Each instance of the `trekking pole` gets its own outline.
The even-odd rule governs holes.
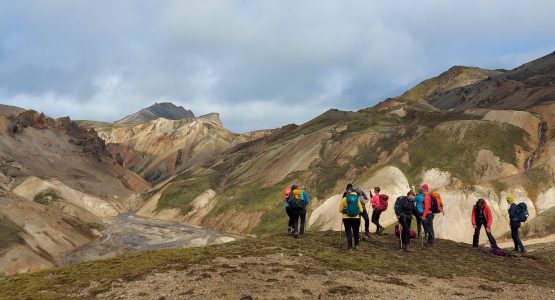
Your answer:
[[[424,249],[423,244],[424,246],[424,237],[427,231],[427,226],[425,225],[425,221],[426,220],[422,219],[422,223],[423,231],[424,231],[421,235],[421,248],[422,252]]]
[[[339,247],[341,250],[342,246],[342,234],[343,222],[341,222],[340,225],[339,240]]]
[[[398,223],[399,229],[399,236],[400,246],[400,250],[404,249],[403,248],[402,234],[403,230],[401,225],[399,221]]]

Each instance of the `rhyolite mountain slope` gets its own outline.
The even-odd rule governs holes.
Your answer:
[[[511,71],[491,71],[474,68],[457,67],[421,84],[399,97],[387,100],[377,106],[354,112],[331,110],[302,125],[288,125],[278,129],[259,139],[237,145],[227,150],[211,163],[194,166],[160,186],[139,213],[146,216],[190,222],[204,226],[244,234],[262,234],[284,230],[286,219],[283,209],[282,193],[285,185],[296,182],[305,184],[312,198],[309,223],[311,230],[339,229],[340,219],[337,211],[339,196],[347,183],[351,182],[367,191],[378,185],[393,199],[425,181],[445,195],[446,214],[437,217],[436,222],[438,237],[467,242],[471,241],[470,209],[477,199],[483,197],[489,201],[494,213],[494,234],[501,237],[508,229],[505,196],[509,193],[515,194],[518,200],[528,202],[531,220],[555,205],[553,170],[555,166],[555,145],[553,130],[555,101],[534,102],[525,108],[515,107],[484,108],[478,104],[459,109],[437,105],[442,96],[464,88],[472,91],[491,81],[527,68],[535,70],[536,74],[529,78],[545,78],[554,64],[550,55],[539,60],[541,67],[529,64]],[[381,217],[385,226],[394,223],[395,219],[391,208]],[[551,89],[547,86],[534,86],[541,95],[541,88]]]
[[[133,114],[127,116],[119,120],[115,121],[116,124],[140,124],[160,118],[163,118],[171,120],[177,120],[190,119],[195,117],[192,111],[186,109],[181,106],[177,106],[170,102],[163,102],[161,103],[156,103]]]
[[[76,249],[100,237],[100,231],[104,226],[104,220],[139,207],[144,203],[140,194],[151,188],[140,176],[117,165],[113,160],[107,150],[104,143],[93,130],[82,128],[68,118],[53,119],[34,111],[24,111],[16,115],[0,116],[0,208],[0,267],[0,273],[8,274],[36,270],[58,264],[65,253]]]
[[[106,126],[102,123],[86,121],[80,121],[81,124],[95,128],[101,138],[105,141],[107,148],[118,164],[140,175],[149,182],[158,183],[180,172],[197,165],[201,165],[212,160],[234,145],[262,137],[271,131],[263,130],[239,135],[231,132],[224,127],[218,113],[211,113],[200,117],[181,120],[172,120],[161,118],[137,125],[126,125]]]

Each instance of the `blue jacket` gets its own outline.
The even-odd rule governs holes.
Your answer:
[[[513,203],[512,203],[509,208],[508,210],[509,216],[509,220],[512,222],[518,222],[516,221],[518,218],[518,208],[517,204]]]
[[[303,190],[302,196],[303,194],[303,199],[305,206],[308,205],[309,201],[309,198],[307,192]]]
[[[419,214],[423,214],[424,210],[423,203],[424,199],[424,195],[423,194],[419,194],[417,195],[416,195],[413,201],[416,207]]]

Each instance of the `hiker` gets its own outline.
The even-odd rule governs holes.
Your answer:
[[[293,230],[293,211],[289,204],[289,199],[292,189],[293,191],[296,187],[295,185],[291,185],[286,188],[285,193],[285,207],[286,213],[288,216],[288,234],[292,234]]]
[[[299,238],[299,219],[301,216],[303,210],[306,206],[305,204],[305,200],[303,197],[303,191],[296,185],[295,188],[291,190],[288,200],[292,215],[292,234],[295,238]],[[304,229],[302,226],[301,228],[304,234]]]
[[[367,204],[369,201],[369,199],[365,192],[361,189],[360,188],[356,188],[356,192],[358,196],[359,201],[361,202],[362,208],[363,209],[361,214],[362,220],[363,218],[365,222],[364,226],[365,230],[365,236],[368,240],[370,238],[369,231],[369,216],[367,210]]]
[[[422,184],[421,188],[424,197],[423,204],[423,211],[421,219],[423,223],[423,225],[425,232],[428,236],[427,242],[429,245],[433,245],[435,238],[433,225],[434,215],[432,211],[432,198],[429,192],[429,186],[426,184]]]
[[[506,199],[509,205],[510,205],[508,210],[509,214],[510,225],[511,231],[511,235],[515,246],[514,250],[521,253],[525,253],[525,249],[521,240],[520,240],[518,231],[521,225],[521,220],[519,216],[521,208],[515,203],[515,199],[513,194],[509,194]],[[527,211],[526,216],[527,218]]]
[[[415,196],[414,200],[413,200],[418,213],[416,220],[417,222],[417,237],[420,238],[423,225],[422,222],[422,217],[424,209],[423,208],[424,195],[422,189],[419,189],[419,193]]]
[[[373,208],[372,217],[372,223],[376,225],[376,234],[381,234],[384,230],[385,228],[379,224],[380,214],[388,207],[385,207],[387,199],[384,198],[385,195],[378,194],[380,193],[380,188],[378,187],[374,187],[374,194],[371,199],[371,203]]]
[[[418,217],[418,212],[413,201],[415,197],[415,193],[413,191],[409,191],[406,196],[402,196],[397,198],[394,208],[398,221],[401,226],[400,232],[401,244],[402,249],[409,252],[410,238],[411,230],[410,230],[412,218],[413,215]]]
[[[309,202],[308,194],[307,193],[304,185],[299,186],[299,187],[302,199],[304,204],[300,212],[300,228],[299,235],[303,235],[305,231],[306,213],[306,207],[308,206]]]
[[[493,222],[491,210],[487,203],[484,199],[479,199],[474,206],[472,210],[471,221],[474,228],[475,229],[473,237],[473,248],[478,248],[480,231],[482,226],[484,226],[489,241],[492,248],[498,248],[496,241],[491,232],[492,220]]]
[[[361,203],[358,199],[358,196],[356,192],[352,187],[352,184],[349,184],[346,194],[342,199],[339,206],[339,212],[342,213],[342,220],[345,228],[345,232],[347,240],[348,245],[347,250],[356,250],[358,246],[359,242],[360,215],[363,211]],[[353,238],[354,240],[354,248],[353,245]]]
[[[351,193],[349,192],[353,191],[353,186],[350,182],[349,184],[347,184],[346,188],[342,196],[342,198],[346,197],[348,193]]]

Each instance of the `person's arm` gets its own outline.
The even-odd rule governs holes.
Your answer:
[[[424,210],[422,218],[426,219],[425,218],[431,213],[431,197],[430,195],[426,195],[424,196],[423,207],[423,209],[424,207],[423,212]]]
[[[339,212],[342,213],[343,213],[346,203],[346,199],[347,198],[343,197],[340,202],[339,208]]]
[[[490,230],[492,225],[492,215],[490,207],[486,205],[484,208],[484,212],[486,217],[487,222],[486,227],[487,230]]]

